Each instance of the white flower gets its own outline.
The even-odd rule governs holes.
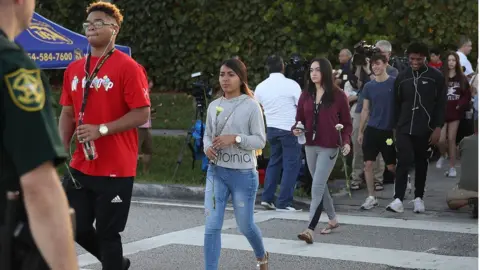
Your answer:
[[[221,107],[220,106],[216,106],[216,115],[218,116],[224,109]]]
[[[341,124],[338,124],[334,127],[339,131],[341,130],[345,127]]]

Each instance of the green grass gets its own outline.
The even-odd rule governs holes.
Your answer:
[[[146,175],[142,175],[141,170],[138,170],[137,181],[144,182],[169,183],[196,185],[204,185],[204,175],[200,168],[201,166],[201,160],[196,160],[194,171],[191,167],[192,161],[191,153],[188,147],[185,148],[182,162],[178,170],[176,177],[172,180],[174,169],[177,164],[178,156],[185,139],[183,136],[177,137],[162,136],[158,137],[153,137],[153,143],[154,151],[151,164],[150,173]],[[157,111],[152,120],[152,126],[156,129],[188,129],[192,126],[195,115],[194,98],[183,93],[166,93],[162,94],[154,93],[151,96],[152,107],[156,108]],[[334,179],[344,178],[342,159],[338,158],[334,169],[330,177]],[[270,149],[268,142],[263,152],[265,157],[269,156]],[[60,91],[54,91],[53,96],[54,100],[58,102],[60,95]],[[62,107],[57,105],[55,109],[58,117]],[[59,172],[63,174],[64,170],[64,166],[60,166]]]
[[[152,127],[155,129],[180,129],[185,130],[191,128],[195,119],[195,100],[193,97],[183,93],[176,94],[151,94],[151,100],[152,108],[156,108],[156,113],[152,117]],[[206,113],[206,108],[205,109],[205,115]]]
[[[174,137],[170,136],[160,136],[156,137],[153,137],[153,145],[154,149],[150,169],[150,173],[143,175],[141,172],[141,163],[140,161],[137,172],[137,180],[141,182],[151,182],[169,184],[204,185],[205,180],[205,176],[201,169],[201,160],[196,160],[194,169],[192,171],[192,155],[188,146],[184,149],[182,162],[179,167],[175,178],[173,178],[174,171],[177,164],[179,154],[185,142],[185,137],[183,136]]]
[[[183,93],[168,93],[162,94],[158,93],[154,93],[150,95],[152,108],[156,108],[156,113],[152,117],[152,127],[155,129],[178,129],[185,130],[190,129],[194,122],[195,117],[195,101],[193,97]],[[60,96],[60,91],[53,91],[53,97],[58,104]],[[59,116],[61,111],[61,106],[56,106],[56,115]],[[206,113],[206,108],[205,109],[205,115]]]
[[[186,147],[183,153],[183,159],[179,167],[175,178],[173,178],[174,171],[177,164],[178,157],[186,137],[182,136],[175,137],[171,136],[155,136],[153,139],[153,147],[154,151],[152,157],[150,169],[150,173],[146,174],[142,174],[141,170],[142,166],[141,161],[139,161],[136,180],[137,182],[146,183],[179,184],[201,186],[205,184],[205,175],[201,170],[201,160],[196,160],[194,169],[192,171],[192,157],[190,149]],[[344,178],[342,159],[338,159],[331,176],[332,179]],[[267,158],[269,155],[269,148],[268,144],[264,150],[264,154]],[[62,176],[65,170],[64,166],[60,166],[58,170]],[[300,196],[303,194],[295,194]]]
[[[177,164],[178,157],[181,149],[185,141],[186,136],[171,137],[173,136],[160,136],[156,137],[153,137],[153,143],[154,151],[152,157],[150,168],[150,172],[147,174],[142,174],[141,170],[142,166],[141,161],[138,162],[136,182],[147,183],[179,184],[203,186],[205,181],[205,176],[201,169],[201,160],[196,160],[194,169],[192,171],[192,157],[190,149],[186,147],[184,152],[183,159],[179,167],[175,178],[173,178],[174,171]],[[63,175],[65,171],[65,166],[61,165],[58,168],[59,175]]]

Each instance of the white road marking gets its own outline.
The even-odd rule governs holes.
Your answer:
[[[128,243],[123,245],[123,252],[125,256],[128,255],[135,254],[139,252],[146,251],[160,247],[170,244],[176,244],[178,239],[186,236],[199,235],[203,238],[204,232],[204,226],[196,227],[180,231],[173,232],[144,239],[133,242]],[[97,263],[99,262],[92,254],[87,253],[78,256],[79,266],[82,267]],[[225,230],[238,228],[235,219],[230,219],[226,220],[225,219],[222,229]],[[270,219],[270,217],[263,215],[255,215],[255,223],[266,221]]]
[[[204,209],[204,205],[198,204],[178,203],[159,202],[155,201],[139,200],[132,200],[132,203],[138,204],[155,205],[163,206],[180,207],[185,208],[200,209]],[[227,205],[226,210],[229,211],[234,211],[233,207],[228,207]],[[255,213],[266,212],[266,210],[255,210]]]
[[[204,209],[204,206],[199,204],[195,204],[175,203],[162,202],[150,201],[143,201],[132,200],[132,203],[141,204],[154,205],[165,206],[180,207],[187,208],[200,209]],[[227,206],[226,210],[232,211],[233,209],[234,208],[228,207]]]
[[[478,264],[478,258],[468,257],[438,255],[421,252],[376,248],[320,243],[312,245],[307,245],[303,242],[299,241],[269,238],[264,238],[264,242],[269,252],[289,255],[352,261],[380,264],[402,267],[426,269],[471,269]],[[474,234],[479,229],[473,224],[469,224],[412,220],[405,220],[386,218],[339,215],[338,218],[341,223],[363,225],[410,229],[415,230],[427,230]],[[124,244],[124,256],[154,249],[171,244],[179,244],[199,246],[203,246],[204,236],[204,225],[188,229],[169,233],[129,243]],[[255,222],[258,223],[277,218],[295,220],[308,220],[308,213],[284,213],[272,211],[263,211],[255,214]],[[222,248],[245,250],[251,250],[249,243],[242,235],[222,234]],[[97,259],[88,253],[78,256],[80,267],[98,263]],[[224,221],[223,230],[233,229],[237,228],[235,218]]]
[[[281,254],[314,258],[320,258],[368,263],[377,264],[388,265],[396,267],[420,269],[433,269],[440,270],[463,269],[476,269],[478,262],[478,258],[471,257],[449,256],[409,251],[344,245],[321,243],[317,243],[309,245],[302,241],[268,238],[264,238],[263,241],[268,251],[273,254]],[[243,235],[222,234],[222,248],[248,251],[252,250],[251,246]],[[203,235],[184,235],[176,239],[177,243],[186,245],[203,246]]]
[[[337,215],[337,218],[340,224],[347,224],[368,226],[372,226],[418,230],[422,230],[437,231],[458,233],[473,234],[478,234],[478,223],[469,223],[439,222],[424,220],[410,220],[391,218],[373,217],[346,215]],[[309,214],[306,212],[296,212],[292,213],[280,212],[273,212],[264,215],[269,215],[273,218],[278,219],[309,221]],[[328,222],[328,217],[321,215],[320,222]]]

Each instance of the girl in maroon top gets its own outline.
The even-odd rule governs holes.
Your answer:
[[[447,100],[445,118],[445,124],[442,129],[441,136],[438,145],[440,151],[442,155],[437,162],[436,167],[441,169],[446,158],[447,146],[448,144],[448,154],[450,161],[450,167],[446,174],[449,177],[456,177],[456,171],[455,167],[456,157],[456,140],[458,127],[461,119],[463,119],[466,109],[467,109],[471,99],[471,95],[470,86],[468,80],[464,74],[460,65],[458,54],[454,52],[449,52],[446,56],[447,63],[444,67],[443,71],[448,89],[447,94]]]
[[[317,58],[312,60],[310,67],[310,77],[298,102],[296,121],[303,123],[305,131],[293,127],[293,131],[296,136],[305,135],[306,139],[305,153],[308,166],[313,179],[312,186],[312,199],[310,207],[310,223],[307,229],[297,236],[309,244],[313,243],[313,233],[318,223],[322,209],[324,208],[329,218],[328,226],[320,232],[326,235],[339,226],[338,225],[332,199],[327,186],[328,179],[336,161],[340,146],[343,155],[347,155],[350,151],[350,137],[352,130],[352,126],[349,105],[347,97],[341,89],[333,83],[333,76],[331,63],[326,58]],[[340,142],[339,133],[335,126],[339,124],[343,125],[343,129],[340,131],[342,139]]]

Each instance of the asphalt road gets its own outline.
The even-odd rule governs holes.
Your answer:
[[[471,220],[465,215],[439,217],[432,215],[418,215],[413,213],[410,206],[402,216],[387,213],[380,208],[367,212],[341,208],[337,209],[341,227],[329,235],[316,234],[314,245],[308,245],[296,239],[296,235],[307,227],[308,212],[283,213],[257,208],[255,219],[263,234],[266,248],[271,253],[270,262],[270,269],[276,270],[363,269],[376,270],[409,269],[443,269],[447,270],[460,269],[464,270],[477,269],[478,259],[478,226],[476,220]],[[124,252],[132,261],[131,270],[199,270],[204,269],[203,260],[203,237],[204,211],[202,205],[189,203],[143,200],[137,197],[132,206],[127,228],[123,234]],[[238,232],[231,209],[227,209],[222,237],[222,250],[219,269],[256,269],[255,259],[248,243]],[[101,270],[100,264],[90,255],[78,248],[79,262],[82,269]],[[326,218],[322,217],[319,228],[325,226]]]

